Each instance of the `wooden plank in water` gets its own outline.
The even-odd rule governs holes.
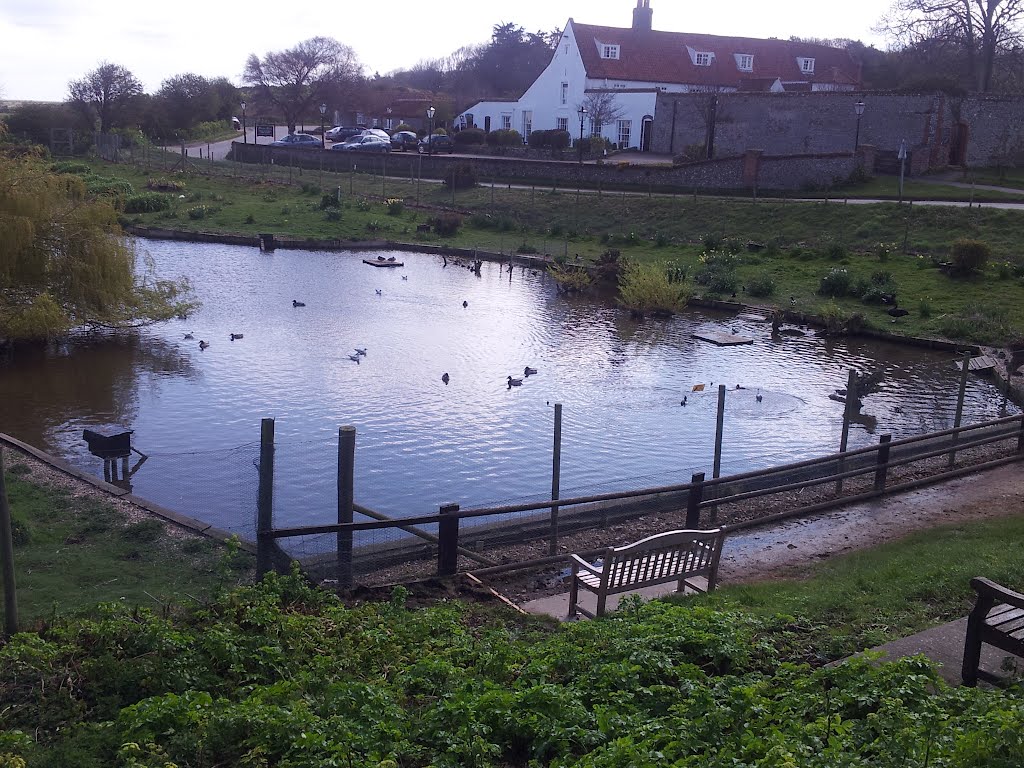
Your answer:
[[[768,318],[762,315],[750,313],[742,313],[737,315],[738,320],[753,322],[767,322]]]
[[[976,372],[990,370],[996,368],[996,361],[991,356],[982,356],[972,358],[969,362],[968,370]],[[962,370],[962,362],[955,362],[954,367],[958,370]]]
[[[709,342],[719,346],[730,346],[748,344],[752,344],[754,339],[738,335],[715,331],[699,331],[692,334],[692,337]]]
[[[364,264],[368,264],[377,267],[403,267],[405,262],[391,261],[383,260],[385,261],[364,259],[362,260]]]

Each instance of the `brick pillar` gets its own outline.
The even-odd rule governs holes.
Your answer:
[[[764,150],[747,149],[744,154],[743,177],[743,185],[749,187],[756,187],[759,175],[760,160]]]

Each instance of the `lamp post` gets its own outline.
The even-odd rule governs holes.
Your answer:
[[[432,104],[428,108],[426,112],[428,119],[428,132],[427,136],[428,150],[428,155],[432,155],[433,121],[436,111]]]
[[[863,100],[859,100],[855,103],[854,108],[857,120],[856,125],[855,146],[854,151],[856,152],[859,148],[859,140],[861,120],[865,110],[865,104]]]
[[[319,110],[321,118],[320,129],[322,150],[325,148],[325,133],[324,135],[325,126],[324,121],[327,108],[326,102],[319,105]]]
[[[242,116],[243,144],[247,144],[246,119],[246,103],[243,99],[240,104]],[[255,138],[254,141],[255,144]]]
[[[390,131],[393,127],[392,118],[393,109],[389,106],[385,108],[386,117],[385,121],[386,123],[385,128]]]
[[[583,161],[583,142],[584,120],[587,113],[587,109],[584,105],[579,108],[580,126],[579,151],[579,164],[582,165]]]

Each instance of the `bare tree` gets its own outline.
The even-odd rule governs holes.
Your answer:
[[[615,94],[607,91],[595,91],[587,93],[580,106],[585,109],[590,119],[592,127],[592,135],[600,135],[604,126],[622,118],[625,113],[623,107],[619,105]]]
[[[86,114],[89,119],[99,119],[99,132],[105,132],[112,128],[122,126],[126,123],[133,107],[143,93],[142,85],[129,70],[119,65],[107,62],[103,62],[94,70],[86,74],[82,79],[70,82],[68,87],[70,104]]]
[[[249,57],[243,75],[244,82],[253,87],[256,96],[280,110],[291,133],[300,119],[313,111],[313,105],[322,100],[327,100],[330,94],[339,92],[341,86],[354,83],[362,78],[362,66],[351,48],[327,37],[314,37],[284,51],[270,52],[262,60],[254,54]]]
[[[1021,24],[1024,19],[1024,0],[896,0],[889,13],[877,26],[878,31],[885,33],[900,47],[914,47],[937,42],[962,52],[972,84],[980,91],[987,92],[991,87],[997,54],[1021,42],[1022,36]]]

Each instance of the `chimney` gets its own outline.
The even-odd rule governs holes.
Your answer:
[[[634,31],[652,31],[652,24],[653,12],[650,6],[650,0],[637,0],[637,6],[633,11],[633,23],[632,27]]]

